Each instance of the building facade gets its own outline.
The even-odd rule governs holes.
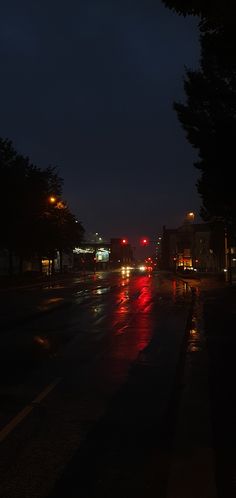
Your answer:
[[[226,265],[225,254],[225,234],[222,226],[213,226],[207,223],[193,223],[187,219],[182,225],[175,229],[167,229],[164,225],[162,240],[162,268],[167,270],[188,269],[193,268],[198,271],[203,272],[219,272],[223,271]]]

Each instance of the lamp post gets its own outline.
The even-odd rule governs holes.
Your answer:
[[[231,286],[232,282],[232,263],[231,259],[232,257],[231,253],[231,249],[230,232],[229,225],[225,224],[224,232],[225,252],[225,270],[226,282],[230,284]]]
[[[50,249],[47,250],[48,254],[47,253],[48,261],[48,268],[47,273],[48,277],[52,277],[54,273],[54,260],[53,251]],[[53,212],[49,209],[49,205],[54,206],[57,201],[57,199],[55,195],[50,195],[46,200],[46,208],[44,212],[44,216],[45,214],[48,220]],[[40,258],[41,262],[41,268],[42,266],[42,254]]]
[[[66,204],[62,201],[58,199],[55,195],[51,195],[48,200],[49,202],[53,207],[53,208],[57,210],[56,212],[57,214],[58,223],[60,227],[60,229],[63,224],[63,213],[66,208]],[[62,250],[60,246],[58,250],[59,254],[59,257],[60,273],[62,273],[63,267],[63,259]],[[52,255],[51,274],[55,273],[54,272],[54,259]],[[49,271],[50,269],[50,259],[49,261]]]

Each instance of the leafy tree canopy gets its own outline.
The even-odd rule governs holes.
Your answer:
[[[163,0],[167,6],[184,15],[191,14],[199,16],[201,33],[200,39],[201,45],[201,52],[200,67],[198,71],[187,70],[184,85],[186,97],[186,103],[173,103],[179,120],[186,133],[189,143],[198,150],[199,159],[195,165],[200,171],[201,175],[197,184],[198,191],[202,199],[202,207],[201,214],[204,220],[222,220],[232,235],[236,230],[236,200],[233,183],[230,179],[230,173],[234,168],[236,157],[235,147],[236,137],[236,37],[235,27],[236,13],[236,4],[230,0],[226,4],[217,0],[213,2],[207,2],[203,0]]]
[[[236,14],[236,9],[235,0],[227,0],[227,2],[223,2],[222,0],[162,0],[166,6],[180,15],[191,15],[198,16],[200,20],[200,24],[203,30],[211,28],[216,27],[227,25],[235,26]]]
[[[0,210],[1,238],[0,247],[10,250],[19,255],[29,256],[37,252],[46,255],[54,250],[69,248],[80,241],[84,231],[82,224],[76,220],[66,203],[59,202],[62,194],[63,180],[58,175],[55,167],[50,166],[44,170],[30,163],[29,158],[18,154],[10,140],[0,138]],[[55,204],[49,202],[52,195],[56,198]]]

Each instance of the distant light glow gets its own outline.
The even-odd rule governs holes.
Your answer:
[[[141,239],[140,243],[143,247],[144,246],[148,245],[149,242],[148,238],[145,237]]]

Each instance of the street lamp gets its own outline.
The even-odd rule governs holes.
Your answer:
[[[50,216],[54,216],[56,218],[60,231],[64,222],[64,215],[66,211],[67,207],[67,204],[54,195],[53,194],[48,197],[48,201],[52,206],[52,208],[48,211],[51,211],[47,214]],[[61,248],[58,249],[59,254],[60,268],[60,272],[62,273],[63,264],[62,261],[63,256],[63,252]],[[52,256],[52,265],[51,274],[55,273],[54,272],[54,259]]]
[[[188,221],[192,222],[193,224],[195,217],[195,216],[194,212],[188,212],[186,217]]]

